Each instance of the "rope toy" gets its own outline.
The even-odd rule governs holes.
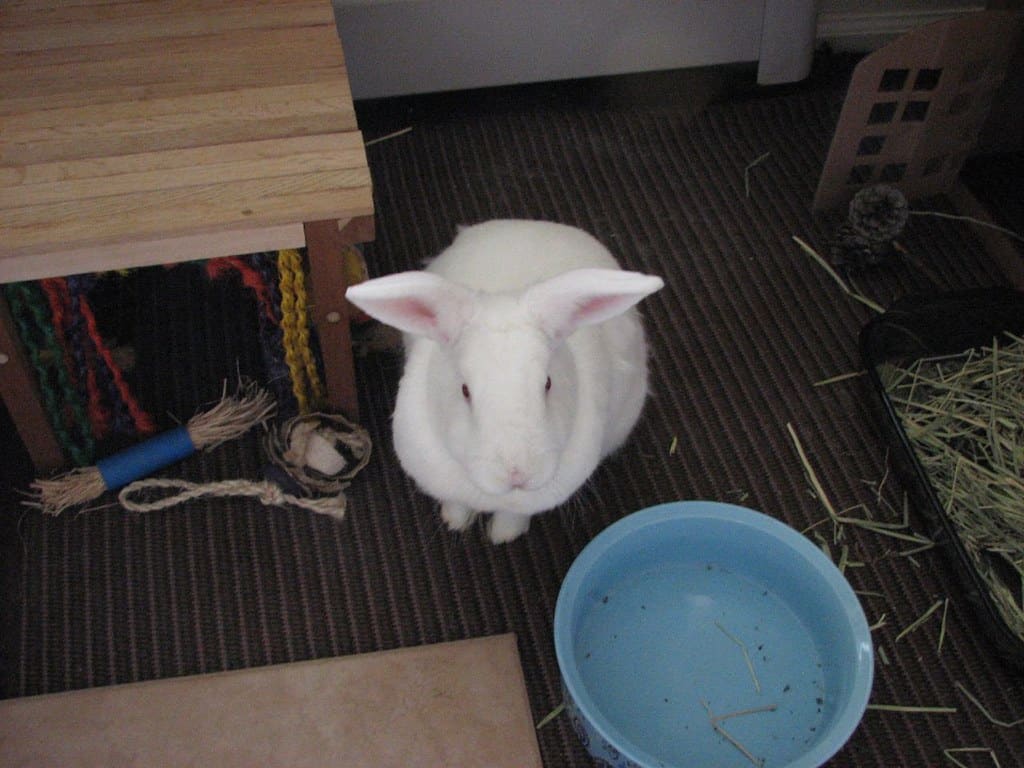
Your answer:
[[[82,434],[61,434],[62,442],[80,467],[54,479],[34,481],[27,505],[52,516],[95,500],[106,492],[119,490],[118,499],[127,511],[154,511],[205,496],[249,496],[269,505],[285,504],[341,518],[347,505],[342,492],[370,459],[371,444],[367,431],[338,415],[310,412],[325,398],[313,347],[302,253],[293,249],[206,261],[206,275],[213,280],[233,272],[254,295],[257,304],[262,351],[274,394],[248,386],[234,398],[225,396],[213,410],[195,415],[185,426],[164,433],[89,466],[95,447],[93,440],[133,427],[139,435],[156,431],[151,419],[136,403],[101,334],[86,295],[96,276],[41,281],[38,285],[25,284],[20,294],[7,287],[13,305],[31,307],[35,326],[21,328],[25,337],[30,329],[40,337],[33,360],[40,371],[54,369],[63,397],[43,385],[51,418],[57,425],[68,423]],[[268,481],[230,480],[203,484],[146,476],[201,450],[210,450],[283,412],[299,415],[265,436],[264,447],[270,461],[264,469]],[[86,444],[84,452],[77,450],[79,441]],[[46,309],[54,322],[46,323]]]
[[[120,434],[151,435],[157,431],[156,426],[149,414],[143,410],[133,395],[113,354],[100,332],[97,320],[88,299],[88,292],[95,281],[95,275],[67,278],[70,306],[78,310],[72,316],[80,319],[84,327],[79,333],[84,336],[85,343],[80,345],[88,357],[87,364],[91,375],[102,382],[103,395],[98,392],[90,396],[90,410],[93,406],[91,400],[105,397],[110,401],[114,425]],[[103,364],[97,364],[97,358]]]
[[[268,431],[263,443],[270,462],[267,468],[268,481],[238,479],[199,483],[178,479],[144,477],[199,450],[209,450],[259,425],[263,425],[276,414],[276,404],[269,393],[250,384],[236,396],[226,396],[211,410],[197,414],[184,426],[162,434],[98,462],[94,467],[78,468],[51,480],[38,480],[33,483],[34,498],[23,503],[52,515],[89,502],[108,491],[120,489],[117,499],[127,512],[159,511],[197,498],[239,496],[254,498],[269,506],[291,506],[342,519],[348,506],[343,491],[370,459],[372,446],[368,431],[339,415],[321,413],[301,415],[286,421],[277,431]]]
[[[4,285],[4,292],[30,362],[38,374],[43,402],[49,421],[61,446],[74,464],[81,466],[89,463],[92,459],[95,446],[86,407],[64,362],[64,351],[47,313],[47,299],[37,283],[25,282]]]
[[[134,481],[180,460],[200,450],[209,450],[244,433],[257,424],[263,424],[276,413],[276,404],[268,393],[253,386],[247,386],[236,396],[223,396],[220,402],[210,410],[197,414],[185,425],[163,433],[97,462],[95,466],[77,468],[53,479],[34,481],[31,485],[33,498],[24,504],[37,508],[50,515],[57,515],[67,509],[93,501],[107,491],[119,489]]]
[[[36,372],[48,419],[66,456],[78,467],[91,463],[96,451],[96,442],[110,435],[149,435],[156,431],[154,422],[133,396],[114,353],[103,337],[87,293],[98,278],[94,275],[79,275],[66,278],[53,278],[7,285],[4,289],[29,359]]]
[[[286,364],[291,374],[293,390],[301,414],[310,413],[312,403],[323,401],[324,394],[310,344],[310,327],[308,313],[308,302],[301,256],[297,250],[287,249],[279,253],[278,263],[281,300],[281,323]]]
[[[17,323],[17,329],[37,376],[48,419],[66,456],[79,468],[93,463],[101,441],[111,436],[146,438],[157,431],[154,421],[133,396],[116,353],[103,337],[100,324],[89,298],[94,288],[116,274],[107,272],[10,284],[2,287]],[[315,336],[310,323],[308,294],[302,252],[292,249],[207,260],[203,265],[210,280],[237,273],[243,286],[253,294],[258,310],[259,335],[266,376],[282,417],[313,412],[324,400],[324,387],[316,361]],[[346,263],[362,264],[361,259],[348,258]]]
[[[298,404],[293,393],[291,372],[285,362],[281,310],[281,295],[279,287],[279,255],[277,251],[257,253],[242,257],[222,257],[205,262],[206,275],[211,279],[220,279],[235,273],[245,288],[251,292],[258,306],[257,319],[261,356],[263,360],[266,385],[278,402],[278,415],[290,416],[298,412]]]
[[[199,484],[183,480],[152,478],[132,483],[121,490],[118,497],[121,504],[126,510],[133,512],[147,512],[165,509],[191,500],[208,496],[220,497],[237,496],[256,498],[265,506],[293,506],[341,519],[346,511],[346,498],[342,495],[318,498],[301,498],[285,493],[277,484],[267,481],[229,480]],[[134,501],[132,496],[154,490],[166,490],[175,491],[173,495],[149,501]]]
[[[242,257],[223,257],[206,262],[206,274],[214,280],[231,273],[237,273],[243,285],[253,293],[259,309],[260,344],[269,381],[279,404],[279,412],[288,415],[309,413],[324,401],[324,391],[313,348],[314,338],[310,324],[308,295],[302,253],[294,248],[276,252],[265,252]]]
[[[338,494],[347,487],[355,476],[369,462],[372,447],[367,431],[338,414],[314,413],[295,417],[287,421],[275,432],[269,432],[264,439],[264,448],[270,462],[265,474],[274,477],[283,487],[291,487],[301,493]]]
[[[119,494],[119,501],[127,511],[144,512],[161,510],[201,497],[243,496],[258,499],[263,505],[274,506],[289,505],[342,520],[348,507],[343,491],[370,459],[371,442],[367,431],[338,415],[318,413],[298,416],[287,421],[276,431],[268,432],[263,444],[271,463],[266,472],[274,481],[229,480],[200,484],[187,481],[157,478],[138,480],[123,488]]]

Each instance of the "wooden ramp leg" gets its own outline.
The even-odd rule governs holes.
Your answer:
[[[65,458],[44,410],[36,377],[25,353],[5,299],[0,294],[0,394],[18,433],[27,450],[38,475],[63,467]]]
[[[345,246],[374,239],[372,217],[361,217],[341,226],[337,220],[310,222],[304,224],[305,237],[310,269],[311,317],[319,338],[324,366],[327,402],[331,408],[339,410],[351,419],[358,421],[358,401],[355,379],[348,304],[344,297],[348,286],[341,254]]]

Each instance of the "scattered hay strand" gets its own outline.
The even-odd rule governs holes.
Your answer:
[[[939,600],[933,604],[919,617],[897,634],[893,642],[896,643],[906,636],[913,632],[922,626],[943,604],[943,600]]]
[[[743,503],[750,497],[750,493],[744,489],[739,488],[735,489],[728,489],[725,494],[735,497],[736,503]]]
[[[715,625],[728,638],[741,649],[743,656],[756,691],[759,695],[761,692],[761,687],[752,662],[747,646],[718,622],[716,620]]]
[[[535,725],[535,730],[540,730],[559,716],[564,711],[566,706],[564,701],[558,705]]]
[[[934,541],[929,541],[911,549],[903,550],[898,553],[898,556],[907,558],[912,560],[914,555],[934,548],[936,545]]]
[[[942,617],[941,617],[939,637],[937,644],[937,654],[941,656],[946,635],[947,625],[947,618],[949,606],[949,598],[947,597],[944,601]]]
[[[1024,236],[1021,235],[1014,231],[996,224],[968,216],[952,214],[942,212],[934,211],[910,210],[908,214],[916,216],[926,216],[969,223],[1001,232],[1001,233],[1019,241],[1024,242]]]
[[[958,768],[970,768],[966,764],[957,759],[954,755],[958,754],[971,753],[986,754],[990,757],[995,768],[1002,768],[994,750],[986,747],[961,747],[959,748],[948,748],[943,750],[944,756]]]
[[[851,525],[877,534],[923,546],[933,544],[931,540],[919,534],[905,532],[909,527],[909,508],[905,506],[903,520],[899,522],[888,522],[878,521],[865,517],[855,517],[846,513],[854,509],[838,511],[828,496],[811,463],[792,423],[787,423],[787,429],[815,496],[825,509],[830,519],[836,526]]]
[[[712,723],[719,723],[733,718],[746,716],[759,713],[776,711],[778,707],[775,703],[767,705],[739,710],[732,712],[711,717]]]
[[[837,566],[841,574],[842,572],[844,575],[849,564],[849,545],[843,544],[840,551],[840,557]]]
[[[822,387],[860,377],[865,375],[866,371],[860,370],[836,375],[819,381],[813,382],[812,386],[817,387]]]
[[[878,656],[884,665],[889,666],[890,662],[889,658],[884,646],[878,645],[876,648],[876,652]]]
[[[380,143],[388,141],[411,132],[414,129],[410,126],[375,138],[364,142],[364,147],[368,147]]]
[[[855,590],[855,594],[861,597],[882,598],[883,600],[886,596],[885,594],[877,591],[867,590]]]
[[[777,705],[770,705],[737,711],[721,715],[714,715],[707,700],[701,699],[701,703],[708,715],[711,727],[754,765],[758,768],[763,768],[765,762],[763,758],[755,757],[753,753],[726,730],[720,723],[725,720],[738,717],[767,712],[772,712],[777,709]]]
[[[787,422],[787,429],[790,435],[809,481],[816,496],[823,506],[831,519],[835,521],[839,516],[819,480],[808,458],[801,442],[792,423]]]
[[[802,535],[806,535],[814,530],[820,526],[825,524],[831,521],[831,518],[827,517],[819,520],[809,526],[801,531]]]
[[[749,198],[751,194],[750,185],[750,172],[752,169],[766,160],[771,156],[771,152],[765,152],[747,165],[744,170],[744,184],[746,197]]]
[[[910,714],[954,714],[958,711],[956,707],[934,706],[912,706],[889,704],[868,704],[866,709],[877,711]]]
[[[870,308],[879,314],[884,313],[885,309],[881,305],[853,290],[819,253],[800,237],[793,234],[792,238],[802,250],[815,260],[848,296]]]
[[[1011,721],[1005,721],[994,717],[980,701],[961,683],[958,680],[955,685],[960,691],[981,713],[988,721],[995,725],[1005,728],[1013,728],[1024,724],[1024,717]]]

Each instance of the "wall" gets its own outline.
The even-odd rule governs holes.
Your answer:
[[[985,7],[980,0],[697,0],[333,0],[349,67],[350,82],[356,99],[435,91],[740,62],[759,61],[759,81],[766,84],[798,80],[805,77],[815,39],[830,42],[837,50],[870,50],[909,29],[935,19]]]
[[[813,45],[815,0],[507,0],[334,0],[355,98],[369,98],[432,91],[761,60],[768,80],[801,79]],[[786,46],[768,51],[761,48],[766,19]],[[803,45],[792,42],[804,37]]]

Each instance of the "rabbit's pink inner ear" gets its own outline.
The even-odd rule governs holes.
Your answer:
[[[391,323],[400,329],[413,333],[428,336],[445,343],[449,341],[449,335],[442,326],[436,306],[419,298],[411,297],[390,301],[389,312]]]
[[[409,298],[400,303],[397,309],[404,314],[412,324],[424,323],[428,326],[436,326],[437,322],[437,317],[436,313],[432,307],[421,301]]]
[[[544,318],[543,323],[547,333],[556,341],[561,341],[573,333],[578,327],[599,323],[624,312],[636,303],[637,297],[631,294],[607,293],[588,293],[574,296],[567,293],[555,301],[547,303],[542,314]]]
[[[348,288],[346,295],[351,302],[373,317],[404,332],[425,336],[446,344],[457,337],[473,297],[470,292],[437,276],[423,272],[406,272],[382,277],[360,283]]]
[[[603,319],[608,316],[616,314],[620,307],[628,308],[634,301],[629,301],[618,295],[597,295],[583,298],[576,306],[570,321],[570,326],[574,328],[588,323],[591,319],[596,317]]]
[[[663,286],[663,281],[659,278],[634,272],[597,268],[583,268],[564,273],[528,288],[523,299],[537,314],[546,333],[557,341],[571,335],[578,327],[602,322],[623,313],[643,298]]]

